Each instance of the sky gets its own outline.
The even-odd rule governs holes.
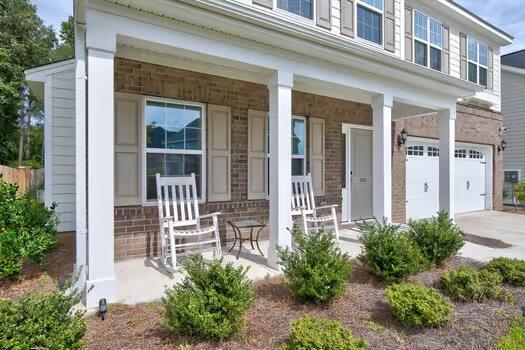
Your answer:
[[[525,49],[525,0],[455,0],[455,1],[482,18],[488,21],[509,34],[515,38],[514,44],[503,48],[503,54],[523,49]],[[37,5],[37,10],[39,15],[47,25],[53,25],[57,31],[62,21],[66,20],[69,15],[72,14],[72,8],[73,0],[29,0],[33,3]]]

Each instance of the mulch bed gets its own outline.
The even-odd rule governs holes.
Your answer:
[[[518,298],[518,306],[494,301],[483,303],[465,303],[455,302],[453,321],[445,327],[428,329],[405,329],[392,316],[384,294],[385,284],[377,280],[364,265],[354,259],[353,263],[354,271],[346,292],[330,306],[319,306],[297,303],[282,285],[279,278],[256,284],[257,298],[248,314],[245,333],[241,337],[220,343],[214,342],[202,342],[198,340],[170,334],[164,327],[162,317],[158,314],[162,309],[162,303],[153,303],[134,306],[111,305],[108,316],[104,322],[95,316],[88,317],[88,333],[85,338],[88,349],[172,349],[182,345],[181,349],[276,349],[289,335],[290,322],[306,314],[314,315],[318,317],[338,320],[351,329],[354,335],[366,338],[371,349],[491,349],[497,339],[505,333],[511,320],[521,313],[519,305],[525,305],[525,288],[508,288]],[[439,277],[444,270],[456,268],[460,265],[478,265],[473,261],[457,257],[438,268],[427,271],[411,278],[411,282],[420,282],[428,286],[438,287]]]

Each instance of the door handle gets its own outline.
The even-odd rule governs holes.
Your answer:
[[[468,179],[466,183],[467,187],[467,190],[471,189],[470,188],[470,182]]]
[[[424,192],[428,192],[429,187],[427,182],[425,182],[424,185]]]

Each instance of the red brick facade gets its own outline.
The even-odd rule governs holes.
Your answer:
[[[201,204],[201,213],[221,211],[220,222],[221,236],[225,239],[231,238],[231,232],[226,226],[226,221],[241,218],[250,218],[268,222],[268,202],[264,200],[247,200],[247,179],[248,109],[268,111],[268,92],[266,86],[247,82],[140,62],[117,58],[115,62],[115,91],[227,106],[232,110],[232,155],[231,201]],[[325,196],[315,198],[318,203],[326,202],[341,205],[341,180],[343,169],[341,123],[372,125],[372,106],[312,94],[293,91],[292,114],[325,119]],[[117,259],[136,256],[155,255],[158,251],[158,224],[156,207],[115,207],[115,255]],[[501,122],[501,115],[490,111],[458,104],[457,139],[461,141],[496,145],[499,141],[497,133]],[[405,221],[405,178],[404,149],[399,149],[393,144],[393,215],[395,221]],[[435,117],[399,120],[393,124],[393,134],[397,135],[403,126],[409,130],[410,135],[436,138],[438,129]],[[501,206],[502,169],[501,158],[495,150],[495,167],[494,188],[495,208]]]

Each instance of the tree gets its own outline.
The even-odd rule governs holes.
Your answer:
[[[62,22],[59,34],[58,34],[60,41],[55,50],[53,56],[53,61],[58,61],[74,57],[74,17],[69,15],[68,20]]]

